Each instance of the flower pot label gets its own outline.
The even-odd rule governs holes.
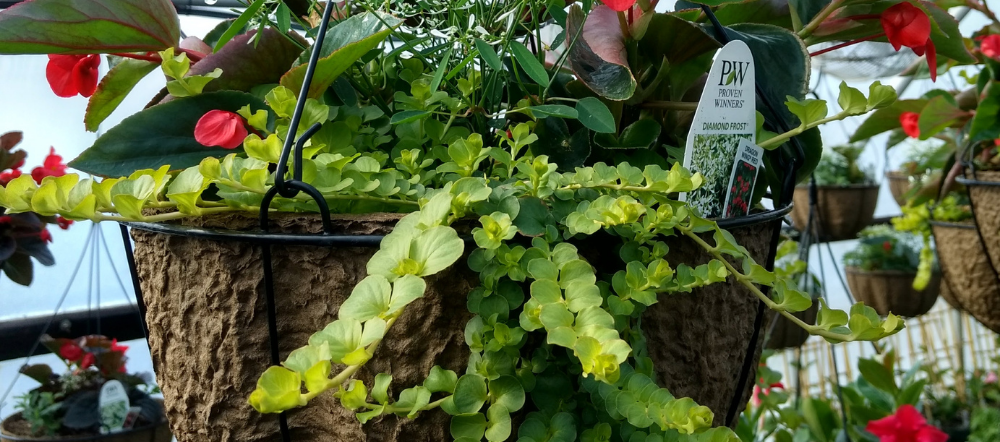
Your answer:
[[[113,433],[122,431],[130,408],[130,402],[125,387],[120,381],[114,380],[105,382],[101,389],[98,401],[101,423],[101,433]]]
[[[700,172],[705,179],[701,188],[681,196],[681,200],[687,201],[705,217],[719,217],[724,214],[727,192],[741,140],[755,143],[756,125],[755,92],[755,76],[753,56],[748,46],[741,41],[733,41],[726,45],[716,54],[686,142],[684,166],[693,172]]]
[[[764,150],[747,139],[741,139],[737,152],[735,162],[732,167],[732,173],[729,180],[723,213],[723,219],[749,215],[749,208]]]

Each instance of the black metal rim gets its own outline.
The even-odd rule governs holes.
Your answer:
[[[820,190],[867,190],[875,188],[878,188],[882,185],[879,183],[874,183],[872,184],[862,184],[840,185],[817,185],[815,189]],[[796,186],[796,190],[802,189],[803,190],[808,190],[810,186],[806,184]]]
[[[234,241],[260,245],[302,245],[356,247],[377,247],[386,235],[352,235],[298,234],[263,232],[259,230],[245,231],[197,227],[168,223],[134,222],[123,222],[122,224],[130,228],[156,233],[221,241]],[[756,213],[743,217],[716,220],[720,228],[729,229],[765,223],[781,219],[791,211],[792,205],[782,208]]]
[[[970,179],[962,177],[956,177],[956,181],[961,184],[968,186],[1000,186],[1000,181],[985,181],[974,179]]]
[[[754,213],[744,217],[730,218],[716,220],[720,228],[729,229],[765,223],[772,221],[780,220],[791,212],[793,206],[790,204],[782,208],[769,210],[762,212]]]
[[[931,220],[929,221],[932,226],[941,227],[955,228],[971,230],[975,230],[977,228],[973,222],[967,223],[950,222],[938,221]]]

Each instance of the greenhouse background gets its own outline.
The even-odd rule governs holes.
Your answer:
[[[80,221],[67,230],[51,229],[54,238],[50,248],[58,263],[51,267],[35,266],[35,282],[29,287],[20,286],[0,276],[0,326],[30,317],[47,317],[55,312],[94,311],[135,304],[132,286],[118,224],[107,223],[97,226]],[[28,152],[27,169],[39,164],[51,148],[65,159],[73,158],[92,144],[97,135],[85,131],[81,119],[88,101],[81,97],[62,99],[54,96],[45,80],[46,56],[0,56],[0,132],[23,131],[24,139],[20,146]],[[940,299],[927,325],[906,321],[913,333],[903,333],[895,343],[905,366],[928,358],[928,341],[940,342],[929,346],[940,349],[934,358],[939,367],[949,367],[956,360],[955,321],[957,316]],[[880,219],[899,215],[900,211],[883,178],[884,172],[898,166],[917,144],[907,141],[887,153],[884,147],[888,135],[880,135],[866,144],[861,161],[882,184],[875,216]],[[842,255],[855,246],[854,240],[812,246],[809,256],[810,271],[824,276],[829,302],[835,308],[850,308],[851,302],[838,277],[843,275]],[[888,76],[880,80],[902,90],[900,98],[915,98],[934,88],[962,89],[968,86],[959,68],[942,73],[934,85],[930,80]],[[0,405],[0,417],[13,413],[13,399],[34,387],[34,382],[16,374],[26,359],[0,361]],[[804,379],[811,389],[831,392],[822,377],[830,375],[829,346],[814,336],[801,353],[804,362],[814,361],[813,369],[804,369]],[[134,93],[102,124],[102,128],[111,127],[146,104],[141,98],[151,96],[165,85],[161,75],[150,75],[141,82]],[[996,370],[987,360],[997,346],[983,335],[974,335],[967,322],[961,332],[966,334],[965,364]],[[822,68],[846,70],[832,62],[814,67],[811,78],[814,94],[835,106],[840,77]],[[865,117],[858,117],[831,124],[823,131],[825,147],[844,144]],[[840,360],[839,369],[844,382],[854,376],[849,371],[860,355],[871,355],[867,343],[833,347]],[[145,340],[132,340],[124,343],[130,347],[128,371],[153,371]],[[182,31],[188,35],[203,35],[219,23],[219,18],[181,15]],[[773,369],[791,374],[795,354],[788,352],[767,361]],[[979,14],[972,13],[961,22],[962,35],[967,35],[987,23]],[[98,252],[84,252],[93,228],[100,229],[104,239]],[[52,354],[29,358],[31,362],[59,362]],[[847,80],[853,87],[866,88],[870,80]],[[673,9],[673,1],[661,1],[657,10]],[[68,282],[79,260],[82,264],[73,283]],[[961,17],[962,8],[955,8],[950,12]],[[91,263],[93,256],[97,257],[95,269]],[[65,302],[59,302],[65,291]],[[187,5],[200,3],[188,0]]]

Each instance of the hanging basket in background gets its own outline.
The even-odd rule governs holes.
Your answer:
[[[801,347],[808,339],[811,335],[801,327],[779,314],[774,314],[770,330],[770,334],[764,347],[769,350],[781,350]],[[807,324],[811,325],[815,324],[818,312],[819,302],[814,298],[812,306],[808,309],[801,312],[794,313],[793,315]]]
[[[818,233],[821,240],[836,241],[856,238],[857,233],[873,222],[878,197],[879,185],[826,186],[817,186],[817,198],[816,203],[817,217],[814,223],[814,234]],[[800,231],[805,231],[809,217],[810,203],[808,186],[800,186],[795,188],[792,215],[794,227]]]
[[[987,253],[990,262],[995,271],[1000,272],[1000,171],[973,171],[966,168],[966,178],[958,178],[957,181],[967,186],[969,194],[976,227],[979,231],[979,236]]]
[[[927,313],[933,306],[938,298],[941,281],[941,276],[938,272],[933,274],[926,288],[920,292],[912,287],[916,274],[902,271],[890,270],[865,271],[855,267],[846,267],[846,274],[849,287],[856,300],[874,308],[881,315],[893,314],[905,317],[916,317]]]
[[[914,185],[909,174],[901,171],[888,171],[885,175],[891,194],[899,206],[902,207],[906,205],[906,195],[913,189]]]
[[[1000,283],[981,242],[975,226],[972,222],[958,223],[931,221],[932,231],[943,277],[957,305],[952,305],[968,313],[989,329],[1000,333]]]

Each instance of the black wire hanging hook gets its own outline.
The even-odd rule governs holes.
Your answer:
[[[260,212],[261,229],[267,230],[267,224],[268,212],[270,204],[276,194],[286,198],[292,198],[304,191],[317,202],[323,219],[323,228],[324,234],[332,234],[333,230],[330,218],[328,206],[325,199],[319,191],[310,185],[302,181],[303,171],[303,151],[304,145],[321,127],[321,123],[315,123],[296,139],[295,135],[298,129],[307,99],[309,89],[319,60],[328,26],[332,13],[334,2],[327,2],[318,28],[317,33],[292,117],[288,129],[288,133],[278,161],[274,186],[267,194],[261,205]],[[288,162],[294,147],[292,180],[286,180]]]

